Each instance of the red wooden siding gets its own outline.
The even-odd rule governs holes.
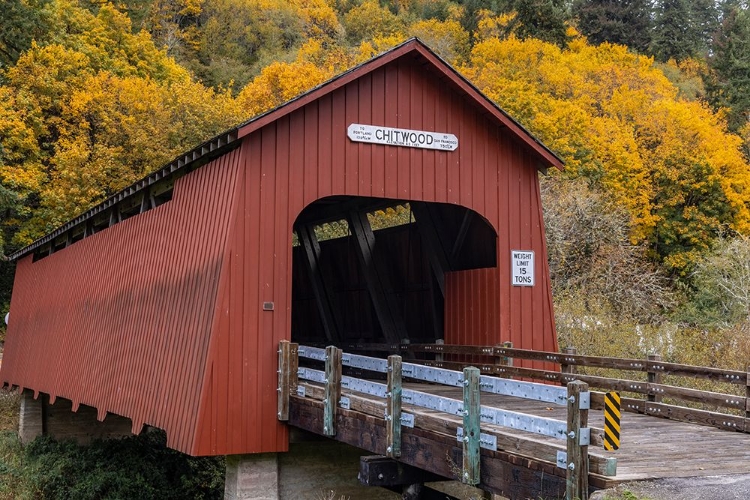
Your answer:
[[[228,227],[229,215],[241,151],[237,150],[176,181],[172,201],[127,220],[34,263],[31,254],[18,262],[11,307],[12,316],[5,346],[2,381],[23,387],[72,400],[75,408],[80,404],[97,407],[101,419],[109,412],[132,418],[134,432],[139,432],[144,423],[167,430],[168,446],[188,452],[192,449],[200,393]]]
[[[325,95],[245,136],[242,147],[244,167],[239,183],[243,186],[235,204],[222,275],[214,331],[207,364],[196,436],[196,454],[227,454],[286,450],[286,428],[276,420],[276,353],[278,342],[289,337],[291,318],[292,225],[303,208],[316,200],[333,195],[353,195],[455,203],[473,209],[487,219],[499,235],[498,268],[454,273],[447,279],[446,338],[449,343],[491,344],[510,339],[519,347],[542,349],[555,347],[555,333],[551,315],[536,164],[527,150],[503,133],[482,109],[408,60],[397,60]],[[460,139],[455,153],[351,142],[345,134],[348,124],[359,123],[453,133]],[[536,287],[510,287],[510,249],[536,251]],[[263,302],[274,302],[274,311],[262,311]]]

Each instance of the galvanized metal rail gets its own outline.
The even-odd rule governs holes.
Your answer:
[[[586,383],[572,382],[566,387],[506,379],[480,374],[478,369],[470,367],[457,371],[403,362],[399,356],[391,355],[388,360],[346,353],[332,346],[325,349],[282,342],[279,349],[279,420],[289,421],[290,399],[301,402],[302,398],[323,399],[322,435],[337,436],[337,413],[360,410],[382,419],[386,429],[384,447],[386,456],[397,459],[402,457],[402,429],[428,428],[434,433],[440,426],[430,425],[432,411],[447,415],[441,418],[460,417],[460,425],[442,427],[455,429],[454,439],[461,445],[461,465],[456,475],[462,482],[500,493],[479,476],[483,460],[493,460],[482,453],[517,453],[519,430],[529,434],[530,448],[540,452],[536,460],[555,463],[565,478],[567,498],[587,498],[589,470],[604,475],[615,475],[617,460],[599,455],[589,456],[588,447],[592,440],[592,433],[587,424],[590,395]],[[481,392],[534,400],[568,408],[568,420],[564,421],[522,413],[480,404]],[[463,389],[463,400],[401,386],[403,379]],[[387,374],[386,383],[341,374],[344,366],[369,372]],[[556,447],[539,444],[532,435],[550,437],[566,442]],[[300,357],[324,363],[324,370],[298,366]],[[372,397],[385,401],[373,412]],[[507,444],[511,433],[514,441],[513,448]],[[601,430],[594,432],[601,440]],[[512,431],[505,434],[502,427]]]

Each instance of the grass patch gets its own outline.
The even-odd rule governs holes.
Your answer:
[[[145,432],[141,435],[122,439],[98,440],[87,446],[79,446],[71,441],[57,441],[47,436],[39,437],[27,446],[21,445],[15,432],[3,431],[0,435],[0,499],[132,499],[219,499],[224,497],[224,457],[195,458],[167,448],[165,432],[157,431]]]

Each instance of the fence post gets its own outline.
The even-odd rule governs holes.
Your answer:
[[[339,403],[341,391],[342,361],[342,351],[334,346],[328,346],[326,349],[325,364],[325,389],[324,412],[324,435],[329,436],[336,436],[336,431],[335,425],[336,417],[336,409]]]
[[[444,360],[444,354],[442,353],[436,353],[435,356],[435,361],[438,362],[443,362]],[[436,339],[435,342],[436,345],[444,345],[444,339]]]
[[[563,361],[561,364],[561,372],[564,374],[576,374],[576,369],[575,365],[572,365],[565,362],[564,356],[563,357]],[[563,355],[571,355],[575,355],[577,351],[575,347],[567,347],[563,349]]]
[[[474,486],[480,483],[480,389],[479,385],[480,379],[480,370],[475,367],[468,367],[463,369],[464,379],[463,402],[464,415],[463,420],[463,473],[461,482]]]
[[[746,383],[746,406],[745,417],[750,420],[750,365],[748,365],[746,370],[747,374]],[[748,425],[746,422],[746,426]],[[748,432],[748,430],[745,431]]]
[[[662,373],[660,372],[649,370],[647,373],[647,379],[648,383],[661,384],[662,382]],[[649,391],[648,397],[648,401],[653,402],[661,402],[662,398],[661,394],[656,394]],[[648,362],[661,362],[661,356],[657,354],[648,354]]]
[[[392,458],[396,458],[401,456],[401,414],[402,392],[402,358],[397,355],[390,355],[388,358],[387,378],[386,429],[386,456]]]
[[[588,425],[588,406],[589,399],[588,384],[580,381],[572,381],[567,384],[568,393],[567,416],[568,414],[567,427],[568,432],[567,439],[567,459],[566,500],[588,500],[588,472],[589,468],[588,449],[588,443],[590,436],[584,435],[582,440],[581,429],[586,429]],[[585,430],[586,434],[591,431]]]

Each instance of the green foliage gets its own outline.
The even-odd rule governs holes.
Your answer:
[[[715,109],[727,108],[727,118],[730,129],[736,131],[747,125],[750,118],[750,13],[747,8],[736,7],[730,11],[723,21],[715,39],[713,55],[709,58],[709,65],[712,71],[707,77],[708,100]]]
[[[0,45],[0,70],[15,64],[21,54],[31,46],[32,40],[40,40],[48,33],[48,13],[45,7],[50,0],[3,0],[0,4]]]
[[[690,301],[685,304],[680,317],[685,321],[703,327],[730,327],[734,325],[744,325],[750,334],[750,237],[736,236],[731,238],[724,237],[719,240],[710,253],[697,262],[692,278],[692,289],[690,293]]]
[[[645,53],[649,47],[651,40],[652,6],[651,2],[647,0],[578,0],[573,3],[573,12],[578,21],[577,26],[581,33],[588,37],[589,41],[595,44],[600,44],[606,42],[625,45],[637,52]]]
[[[570,41],[567,31],[567,26],[570,16],[566,0],[517,0],[511,5],[516,14],[512,32],[521,39],[532,38],[538,39],[564,47]]]
[[[84,447],[69,441],[58,441],[46,436],[38,438],[24,448],[20,447],[14,434],[5,432],[0,439],[0,496],[54,499],[114,499],[118,498],[161,499],[210,499],[223,497],[224,469],[224,458],[194,458],[166,448],[164,432],[155,431],[128,438],[98,441]]]
[[[656,6],[652,43],[649,51],[659,60],[663,62],[673,59],[680,61],[687,58],[707,54],[710,39],[718,22],[718,10],[715,2],[708,0],[659,0]]]

